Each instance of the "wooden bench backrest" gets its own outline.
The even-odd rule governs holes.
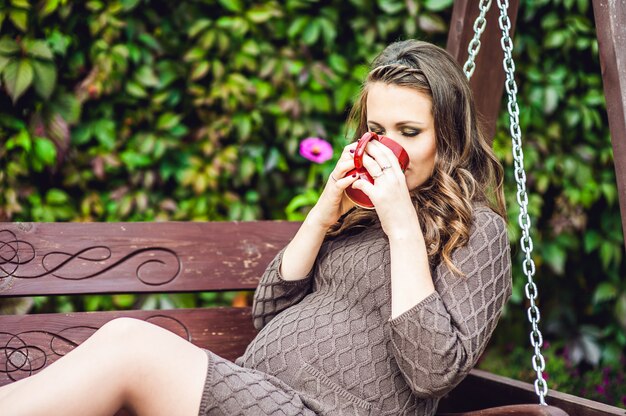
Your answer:
[[[295,233],[300,223],[271,221],[256,222],[80,223],[0,223],[0,297],[71,294],[160,293],[254,289],[267,264]],[[168,329],[195,344],[232,360],[240,355],[256,333],[252,325],[249,308],[198,308],[190,309],[146,311],[127,311],[15,316],[0,316],[0,385],[29,376],[53,362],[81,343],[106,322],[117,317],[128,316],[146,320]]]
[[[256,221],[252,222],[202,222],[132,223],[0,223],[0,297],[9,296],[103,293],[173,292],[254,289],[262,272],[278,250],[288,242],[297,229],[299,223],[287,222]]]

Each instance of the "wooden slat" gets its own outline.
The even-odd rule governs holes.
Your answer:
[[[476,61],[476,69],[470,81],[478,113],[482,121],[481,125],[490,142],[495,134],[497,118],[501,108],[501,103],[505,77],[502,62],[504,57],[500,43],[501,31],[498,24],[499,12],[496,0],[494,0],[486,18],[487,22],[486,28],[481,37],[481,47]],[[454,4],[446,48],[462,66],[468,58],[468,45],[474,34],[473,24],[479,13],[479,6],[480,0],[458,0]],[[511,24],[510,36],[513,37],[519,5],[519,0],[510,0],[508,13]]]
[[[482,370],[471,370],[470,375],[457,386],[447,397],[442,400],[439,411],[443,413],[464,412],[488,408],[518,404],[527,404],[538,403],[538,398],[535,393],[533,385],[528,383],[493,374]],[[626,409],[619,408],[568,394],[550,390],[546,402],[550,405],[561,409],[570,415],[585,416],[626,415]]]
[[[292,238],[300,223],[273,221],[254,221],[250,222],[172,222],[150,223],[0,223],[0,296],[106,293],[163,292],[254,289],[267,265],[275,255]]]
[[[623,231],[624,236],[626,236],[626,5],[625,1],[594,0],[593,4],[604,90],[613,152]]]
[[[84,341],[106,322],[119,317],[131,317],[148,321],[171,331],[200,347],[205,348],[231,361],[240,356],[256,334],[250,314],[250,308],[206,308],[204,309],[191,309],[140,311],[91,312],[65,314],[49,314],[14,316],[0,316],[0,386],[36,373],[73,349]]]
[[[569,416],[562,410],[552,406],[532,405],[527,404],[523,405],[513,405],[503,406],[475,411],[456,413],[437,413],[437,416],[499,416],[503,415],[514,416]]]

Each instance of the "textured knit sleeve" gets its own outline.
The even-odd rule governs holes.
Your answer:
[[[254,326],[257,330],[261,329],[272,319],[282,311],[299,302],[311,291],[314,266],[307,276],[300,280],[288,281],[283,279],[280,272],[280,267],[286,246],[278,253],[268,266],[260,280],[254,295],[252,310],[252,314]]]
[[[487,208],[480,208],[476,210],[468,244],[455,250],[452,255],[452,262],[466,275],[464,277],[453,274],[442,261],[438,266],[433,276],[436,291],[409,310],[390,321],[393,352],[401,371],[417,397],[441,397],[459,383],[469,372],[476,363],[484,349],[495,327],[503,308],[511,293],[510,258],[510,247],[506,231],[506,224],[502,218]]]

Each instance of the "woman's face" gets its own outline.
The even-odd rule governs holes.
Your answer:
[[[368,94],[366,104],[368,130],[377,134],[387,136],[401,145],[409,155],[410,161],[405,173],[408,189],[412,190],[423,183],[431,176],[434,166],[436,151],[436,142],[434,120],[432,114],[432,101],[429,96],[414,89],[380,82],[376,82],[368,85]]]

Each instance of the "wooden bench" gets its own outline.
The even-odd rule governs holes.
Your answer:
[[[0,223],[0,297],[79,294],[160,293],[241,290],[253,290],[268,263],[296,232],[300,223],[272,221],[252,222],[86,223]],[[0,316],[0,386],[36,373],[72,350],[108,321],[118,317],[133,317],[151,322],[167,329],[195,344],[231,360],[241,355],[256,333],[253,327],[249,308],[220,307],[170,310],[144,310]],[[441,412],[467,412],[488,407],[507,406],[469,414],[562,415],[567,414],[557,408],[535,405],[509,406],[517,404],[536,402],[533,386],[474,369],[471,375],[444,400],[441,406]],[[624,410],[567,395],[556,396],[551,392],[552,402],[573,415],[625,414]]]

